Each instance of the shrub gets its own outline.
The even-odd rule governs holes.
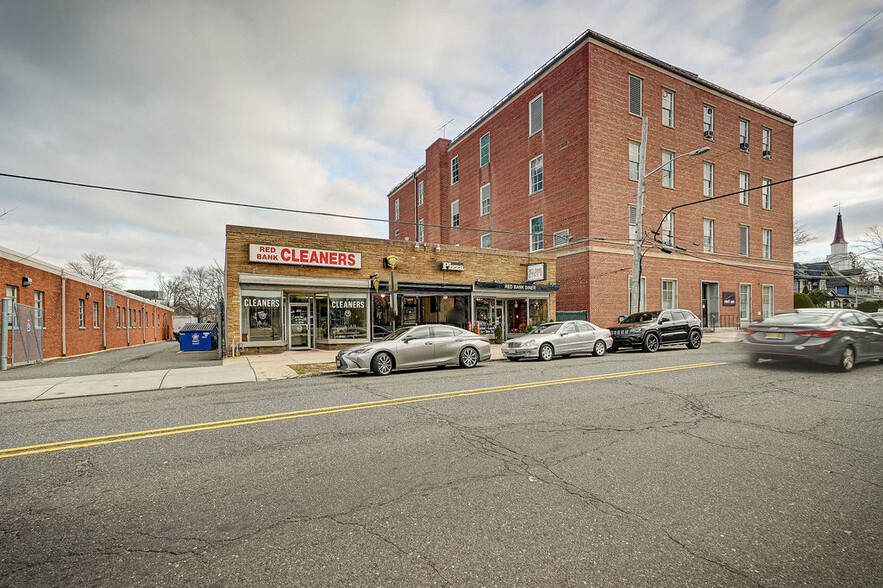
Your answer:
[[[879,309],[878,303],[874,301],[869,300],[859,304],[856,308],[861,311],[866,313],[875,312]]]
[[[795,292],[794,295],[793,306],[795,309],[802,308],[812,308],[815,306],[812,300],[809,295],[801,292]]]

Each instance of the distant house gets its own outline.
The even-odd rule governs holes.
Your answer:
[[[804,263],[794,262],[794,292],[805,292],[818,289],[827,293],[833,297],[828,303],[828,307],[845,308],[855,307],[867,300],[883,300],[883,284],[879,279],[868,276],[864,269],[857,264],[854,256],[848,252],[848,243],[844,237],[842,217],[838,212],[836,223],[834,239],[831,245],[831,252],[825,261]]]

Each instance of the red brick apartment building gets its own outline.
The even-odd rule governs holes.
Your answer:
[[[718,326],[735,326],[792,305],[792,183],[772,184],[792,177],[794,119],[592,31],[585,32],[453,140],[439,139],[427,148],[425,163],[388,193],[390,239],[557,253],[558,310],[586,310],[591,321],[607,325],[628,311],[633,258],[639,150],[642,137],[642,117],[649,118],[644,173],[668,165],[647,177],[643,218],[642,309],[687,308]],[[707,145],[711,150],[698,156],[674,158]],[[661,226],[660,238],[669,246],[661,248],[651,233]],[[673,206],[702,201],[666,214]],[[703,202],[708,198],[732,193],[728,197]]]
[[[16,303],[41,309],[43,316],[29,320],[23,316],[14,325],[13,330],[43,329],[43,359],[83,354],[103,350],[144,344],[172,338],[171,329],[173,309],[136,296],[119,289],[106,287],[100,283],[9,249],[0,247],[0,284],[2,297],[13,299]],[[8,347],[11,353],[15,332],[9,336]],[[9,358],[7,366],[15,362]]]

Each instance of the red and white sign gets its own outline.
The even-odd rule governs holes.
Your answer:
[[[308,249],[295,247],[249,244],[249,258],[251,262],[314,266],[321,267],[332,267],[348,269],[361,269],[361,253]]]

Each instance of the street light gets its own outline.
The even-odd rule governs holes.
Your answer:
[[[643,202],[646,178],[656,172],[673,163],[677,159],[684,156],[694,156],[708,152],[711,147],[705,146],[676,156],[648,173],[644,172],[648,122],[648,118],[643,116],[642,127],[642,139],[639,151],[638,189],[637,196],[635,224],[636,230],[633,253],[633,265],[629,315],[640,311],[641,268],[643,239]]]

